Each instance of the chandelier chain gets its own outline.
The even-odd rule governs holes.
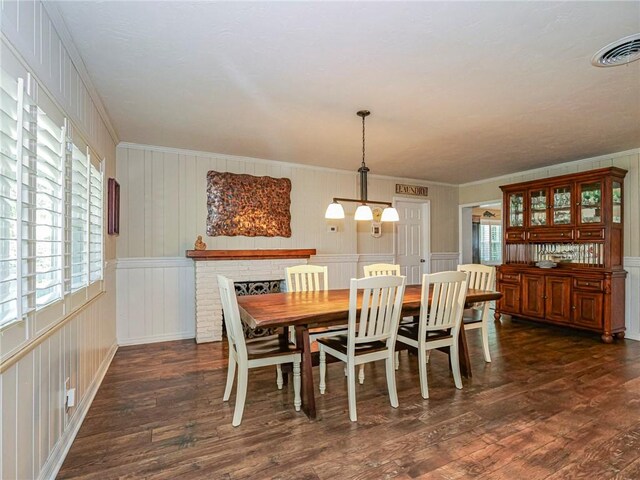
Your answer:
[[[362,120],[362,165],[364,168],[365,164],[365,118],[363,115]]]

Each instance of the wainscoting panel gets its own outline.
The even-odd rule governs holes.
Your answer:
[[[439,253],[431,253],[430,273],[435,273],[445,271],[451,271],[456,270],[457,266],[459,262],[459,252],[443,252]]]
[[[625,310],[626,338],[640,341],[640,257],[624,257],[624,268],[628,273],[626,281]]]
[[[308,262],[310,264],[324,266],[328,266],[329,280],[329,288],[334,289],[349,288],[350,279],[358,276],[358,264],[360,255],[356,254],[338,254],[334,255],[316,255],[311,257]]]
[[[117,336],[119,345],[140,344],[188,338],[195,338],[195,289],[193,260],[177,257],[159,257],[157,258],[142,258],[118,259],[116,268],[117,280]]]
[[[1,390],[0,401],[0,442],[2,449],[0,468],[0,479],[21,479],[54,478],[80,426],[116,350],[115,321],[115,272],[112,264],[108,263],[105,272],[105,292],[97,297],[15,362],[6,362],[0,377]],[[76,405],[65,411],[65,379],[69,379],[69,388],[76,389]]]

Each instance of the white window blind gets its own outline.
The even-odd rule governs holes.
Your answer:
[[[36,208],[36,306],[40,308],[62,298],[63,268],[62,259],[64,197],[64,121],[53,106],[49,102],[39,101],[37,121],[38,125],[37,136],[37,177]]]
[[[18,187],[17,183],[18,173],[17,145],[18,141],[18,79],[12,77],[5,71],[0,69],[0,241],[0,327],[16,321],[18,317],[18,246],[17,242],[18,226]]]
[[[486,223],[481,221],[480,230],[480,259],[481,263],[501,263],[501,240],[502,236],[501,232],[502,228],[500,224]]]
[[[23,319],[36,310],[36,196],[38,183],[37,172],[37,105],[29,94],[31,90],[28,79],[26,85],[18,90],[19,102],[18,119],[21,126],[18,130],[18,146],[21,158],[20,179],[18,183],[18,196],[21,200],[18,209],[21,222],[21,228],[18,236],[20,261],[18,270],[21,281],[19,288],[19,297],[22,301],[20,314]]]
[[[103,178],[101,165],[96,166],[94,160],[98,156],[92,155],[90,166],[89,225],[89,282],[91,283],[103,279]]]
[[[71,170],[71,216],[70,220],[71,232],[71,291],[75,291],[87,285],[88,281],[89,258],[89,163],[85,148],[84,152],[74,144],[72,149]]]

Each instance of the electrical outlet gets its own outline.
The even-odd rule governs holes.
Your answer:
[[[327,231],[331,233],[336,233],[338,231],[338,227],[334,225],[329,225]]]
[[[70,380],[68,377],[65,382],[65,410],[67,410],[75,406],[75,388],[70,388]]]

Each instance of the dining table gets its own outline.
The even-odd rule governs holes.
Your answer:
[[[309,329],[314,328],[346,324],[349,311],[350,289],[331,289],[333,290],[302,292],[287,292],[257,295],[249,295],[237,297],[241,319],[251,328],[281,329],[281,341],[288,342],[287,327],[294,326],[296,333],[296,342],[302,352],[302,409],[313,420],[316,416],[315,398],[313,382],[313,357],[309,336]],[[420,312],[422,285],[407,285],[405,289],[401,317],[416,317]],[[503,296],[499,291],[468,289],[466,297],[466,307],[476,303],[498,300]],[[463,376],[471,378],[471,367],[464,328],[460,328],[459,341],[460,370]],[[428,302],[433,294],[430,290]]]

